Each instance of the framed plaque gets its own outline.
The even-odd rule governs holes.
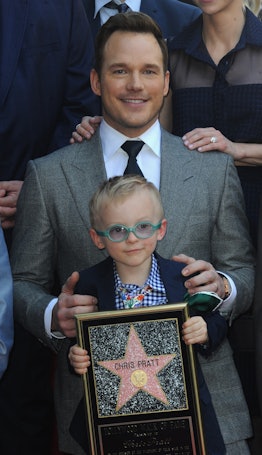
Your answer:
[[[87,350],[91,359],[91,365],[88,369],[87,374],[83,376],[87,422],[86,430],[88,435],[90,455],[206,455],[199,401],[193,346],[186,346],[181,337],[182,324],[188,317],[187,303],[180,303],[127,310],[102,312],[76,315],[78,341],[79,345]]]

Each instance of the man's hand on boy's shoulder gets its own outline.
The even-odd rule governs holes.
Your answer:
[[[214,292],[224,299],[225,293],[225,288],[223,280],[221,276],[217,272],[214,268],[211,263],[203,260],[196,260],[195,258],[188,256],[184,254],[180,254],[172,257],[172,259],[178,262],[188,264],[183,269],[181,274],[185,277],[191,277],[183,283],[187,289],[189,294],[195,294],[196,292],[205,291]]]

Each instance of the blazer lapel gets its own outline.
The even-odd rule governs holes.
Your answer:
[[[16,69],[23,41],[23,39],[27,23],[29,4],[29,0],[14,0],[10,1],[6,0],[6,1],[1,2],[0,11],[0,38],[1,72],[2,76],[0,79],[0,106],[3,105],[14,76]]]
[[[175,303],[183,301],[186,290],[184,287],[183,283],[185,280],[181,275],[181,280],[178,281],[178,274],[179,276],[184,265],[169,260],[162,257],[159,254],[155,253],[158,263],[162,280],[166,291],[167,298],[169,303]]]
[[[100,18],[100,14],[98,13],[96,17],[97,18],[94,18],[95,6],[95,1],[93,0],[83,0],[83,2],[86,12],[87,16],[92,32],[93,38],[95,38],[101,26]]]
[[[90,141],[84,141],[80,144],[72,146],[72,152],[70,155],[70,162],[66,162],[61,164],[63,172],[66,178],[70,190],[80,216],[87,227],[90,227],[89,222],[89,215],[88,210],[89,196],[95,192],[99,184],[107,178],[99,135],[97,132]]]
[[[100,277],[98,285],[98,297],[99,311],[111,311],[115,310],[115,299],[114,280],[113,265],[113,261],[111,257],[109,257],[101,264]]]
[[[163,257],[169,258],[172,256],[172,252],[175,251],[180,239],[183,235],[183,232],[194,201],[195,189],[198,183],[199,174],[202,167],[202,155],[187,151],[183,144],[181,139],[170,134],[162,130],[161,163],[160,193],[162,198],[165,215],[168,221],[168,230],[169,234],[168,239],[165,237],[158,245],[157,249]]]

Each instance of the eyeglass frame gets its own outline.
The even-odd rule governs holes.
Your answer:
[[[108,238],[111,241],[115,243],[119,243],[128,239],[130,233],[132,232],[135,236],[136,238],[141,239],[146,239],[152,237],[155,231],[159,229],[160,229],[162,222],[162,220],[155,224],[145,221],[141,221],[137,223],[132,227],[128,227],[124,225],[120,224],[116,224],[111,226],[106,230],[104,231],[100,231],[95,229],[95,232],[100,236]],[[151,225],[150,226],[152,230],[149,236],[143,237],[138,236],[135,230],[138,226],[143,224]],[[125,236],[123,239],[119,240],[112,239],[110,235],[110,231],[115,228],[117,228],[117,227],[126,229],[125,230]]]

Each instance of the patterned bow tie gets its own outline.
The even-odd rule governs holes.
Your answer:
[[[129,309],[133,308],[140,307],[142,302],[144,299],[145,295],[153,291],[152,286],[146,285],[139,291],[141,292],[137,293],[137,290],[132,291],[134,292],[130,292],[124,287],[120,287],[119,286],[118,291],[122,300],[125,309]]]

